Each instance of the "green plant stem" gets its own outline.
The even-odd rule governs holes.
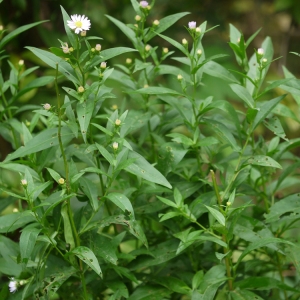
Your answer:
[[[222,200],[219,193],[217,184],[214,171],[212,170],[210,170],[211,175],[212,177],[213,185],[218,202],[220,211],[224,214],[224,211],[222,207]],[[225,258],[226,274],[227,272],[228,282],[228,287],[230,291],[233,290],[233,282],[232,278],[230,261],[228,256],[226,256]],[[227,248],[225,247],[223,247],[223,253],[226,254],[229,250],[230,252],[229,243],[227,242],[227,238],[226,234],[222,234],[222,240],[227,244]]]
[[[61,120],[62,116],[61,115],[60,96],[59,92],[57,79],[58,77],[58,65],[57,63],[56,67],[55,86],[57,98],[58,116],[58,136],[59,144],[64,163],[66,186],[67,194],[69,195],[71,191],[70,192],[69,170],[67,161],[61,137]],[[76,247],[80,247],[80,239],[76,228],[70,203],[70,199],[67,199],[67,207],[69,218],[71,224],[73,235],[74,233]],[[78,261],[79,263],[81,278],[83,278],[84,277],[82,260],[81,262],[80,258]],[[86,287],[85,280],[82,280],[82,283],[84,295],[84,299],[88,299],[86,293]]]
[[[277,262],[277,266],[280,277],[281,280],[283,284],[285,284],[284,282],[284,278],[282,273],[282,269],[280,259],[279,253],[277,252],[276,251]],[[285,300],[288,300],[288,298],[286,290],[284,288],[284,296]]]

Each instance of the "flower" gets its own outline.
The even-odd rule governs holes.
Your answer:
[[[12,294],[13,293],[17,290],[18,282],[12,278],[11,282],[10,280],[8,287],[9,285],[9,290]]]
[[[106,62],[101,62],[100,67],[101,69],[105,69],[106,67]]]
[[[140,4],[141,7],[144,8],[145,8],[149,5],[147,1],[141,1]]]
[[[23,66],[24,64],[24,60],[19,60],[18,64],[20,65],[18,66]]]
[[[186,39],[184,39],[186,38],[182,39],[182,43],[183,45],[187,45],[188,43]]]
[[[112,146],[114,150],[117,150],[118,148],[118,143],[116,142],[114,142]]]
[[[46,110],[50,110],[51,109],[51,105],[48,103],[47,103],[43,105],[43,108]]]
[[[64,53],[67,54],[71,51],[70,50],[67,43],[66,42],[64,43],[63,44],[61,47]]]
[[[26,179],[22,179],[21,182],[21,183],[24,187],[27,186],[28,183]]]
[[[97,51],[101,51],[101,44],[96,44],[95,49]]]
[[[79,86],[78,88],[78,92],[81,93],[83,93],[85,89],[84,88],[83,86]]]
[[[197,26],[196,31],[199,35],[201,32],[201,31],[200,27],[198,27]]]
[[[263,56],[264,54],[264,49],[262,48],[258,48],[257,53],[258,55]]]
[[[115,124],[116,126],[120,126],[121,122],[121,120],[120,119],[116,119]]]
[[[145,47],[145,51],[148,52],[150,51],[151,47],[148,43]]]
[[[126,64],[131,64],[132,63],[132,59],[131,58],[127,58],[126,60]]]
[[[160,22],[158,20],[154,20],[153,23],[154,26],[158,26]]]
[[[181,74],[178,74],[177,78],[180,82],[183,78]]]
[[[163,53],[166,54],[169,52],[169,49],[166,47],[163,48]]]
[[[200,49],[197,50],[197,55],[200,56],[202,55],[202,50]]]
[[[73,20],[67,20],[67,25],[73,30],[75,30],[75,33],[78,34],[81,32],[85,31],[90,29],[91,25],[91,23],[89,19],[83,15],[79,15],[75,14],[77,15],[71,15],[71,19]]]
[[[262,61],[263,63],[267,63],[267,58],[263,58]]]
[[[13,210],[12,210],[14,213],[19,212],[18,208],[13,208]]]
[[[138,23],[141,19],[141,16],[137,15],[136,14],[135,19]]]
[[[65,179],[64,178],[60,178],[58,181],[59,184],[62,185],[65,183]]]
[[[189,30],[190,29],[195,29],[196,27],[196,22],[194,21],[192,21],[188,23]]]

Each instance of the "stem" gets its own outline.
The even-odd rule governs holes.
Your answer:
[[[280,277],[281,280],[284,285],[284,278],[282,272],[281,264],[280,261],[280,257],[278,252],[276,252],[277,262],[278,262],[277,266]],[[284,296],[285,300],[288,300],[288,298],[286,290],[284,288]]]

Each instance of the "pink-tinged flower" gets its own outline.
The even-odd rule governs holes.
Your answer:
[[[190,29],[195,29],[196,27],[196,22],[194,21],[192,21],[188,23],[189,30]]]
[[[264,55],[264,49],[262,48],[258,48],[257,53],[262,56]]]
[[[9,290],[11,293],[15,293],[13,292],[17,291],[18,284],[17,281],[13,280],[15,279],[13,277],[11,281],[10,280],[8,287],[9,285]]]
[[[69,20],[68,19],[67,24],[72,30],[75,30],[75,33],[78,34],[83,31],[89,30],[91,26],[91,23],[89,19],[83,15],[72,15],[71,18],[73,20]]]
[[[147,1],[142,1],[141,0],[140,5],[142,8],[147,8],[148,4],[149,5]]]

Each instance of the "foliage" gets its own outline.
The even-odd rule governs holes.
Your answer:
[[[299,123],[299,110],[293,111],[283,103],[285,93],[275,94],[274,88],[291,93],[299,107],[300,82],[284,67],[285,78],[266,83],[265,79],[270,65],[274,61],[272,40],[268,36],[249,59],[247,52],[258,31],[246,41],[242,33],[230,24],[230,42],[239,70],[229,70],[222,64],[225,54],[221,53],[207,58],[204,40],[206,33],[211,30],[204,21],[199,27],[193,21],[188,24],[186,38],[179,42],[163,33],[188,13],[177,13],[154,22],[149,28],[146,21],[154,2],[149,6],[131,0],[137,24],[126,24],[110,15],[106,17],[132,42],[132,47],[101,48],[100,37],[76,34],[67,26],[68,13],[61,7],[68,42],[60,41],[61,48],[51,47],[50,51],[32,47],[26,47],[52,71],[21,86],[20,82],[39,68],[33,67],[26,70],[21,60],[17,68],[2,51],[1,61],[7,61],[11,69],[8,77],[1,75],[0,134],[14,149],[0,163],[1,172],[0,271],[3,278],[10,279],[9,287],[14,294],[9,294],[7,282],[1,282],[1,299],[179,299],[299,299],[299,238],[294,230],[299,229],[300,195],[297,191],[300,162],[294,149],[300,144],[299,138],[289,139],[281,122],[289,117]],[[56,92],[56,104],[26,105],[18,106],[18,101],[24,94],[50,84]],[[217,99],[204,80],[213,77],[215,90],[223,80],[237,100]],[[21,27],[3,37],[0,43],[1,48],[23,31],[39,24],[35,23]],[[129,52],[125,64],[110,65],[111,59]],[[172,49],[152,45],[154,39],[162,38]],[[272,133],[271,139],[260,135],[265,127]],[[21,120],[24,112],[31,114],[30,122]],[[120,105],[109,105],[116,100]]]

